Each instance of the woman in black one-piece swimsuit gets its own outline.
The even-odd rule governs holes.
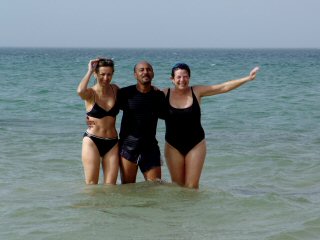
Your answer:
[[[189,66],[184,63],[177,63],[172,69],[171,78],[174,88],[163,90],[166,96],[167,112],[165,120],[166,125],[165,144],[165,155],[172,181],[181,186],[192,188],[198,188],[201,174],[206,154],[206,146],[205,135],[201,123],[201,118],[200,101],[202,97],[225,93],[234,89],[247,82],[255,79],[258,68],[253,69],[248,76],[240,79],[228,81],[221,84],[206,86],[196,86],[190,87],[189,84],[191,74]]]

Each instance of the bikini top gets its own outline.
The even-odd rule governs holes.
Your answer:
[[[87,112],[87,116],[88,116],[100,119],[107,116],[116,117],[116,116],[119,112],[119,106],[115,95],[112,86],[111,88],[115,97],[115,103],[111,109],[107,111],[107,110],[104,109],[95,102],[91,110]]]

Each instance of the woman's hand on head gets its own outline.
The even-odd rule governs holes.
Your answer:
[[[98,63],[99,59],[92,59],[94,60],[90,60],[88,65],[88,69],[91,73],[92,72],[95,70]]]

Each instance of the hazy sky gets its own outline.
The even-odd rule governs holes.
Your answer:
[[[320,48],[320,0],[0,0],[0,47],[12,46],[29,47],[101,47],[105,48],[114,47],[148,47],[215,48]]]

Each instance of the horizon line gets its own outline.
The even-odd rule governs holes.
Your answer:
[[[190,49],[188,50],[195,49],[200,49],[198,50],[205,49],[235,49],[242,49],[246,50],[250,49],[255,50],[259,50],[266,49],[266,50],[279,49],[320,49],[320,47],[88,47],[80,46],[82,47],[72,46],[21,46],[0,46],[0,48],[5,49],[3,48],[34,49],[129,49],[127,50],[134,49],[179,49],[183,50]]]

